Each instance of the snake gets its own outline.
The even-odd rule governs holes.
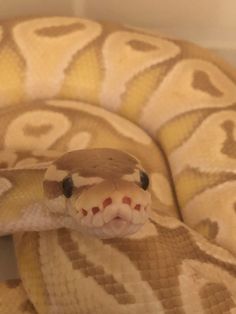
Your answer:
[[[42,17],[22,17],[0,21],[0,236],[13,235],[19,278],[0,282],[0,313],[71,314],[144,314],[236,313],[236,232],[236,70],[213,53],[192,43],[170,38],[133,27],[75,17],[48,16]]]

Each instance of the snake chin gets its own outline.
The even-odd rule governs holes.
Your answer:
[[[103,229],[107,235],[106,237],[110,238],[115,237],[124,237],[132,234],[137,232],[144,224],[144,221],[143,223],[135,224],[131,222],[133,221],[128,221],[118,216],[119,217],[116,217],[110,221],[108,223],[104,224]]]
[[[130,221],[128,221],[119,217],[116,217],[103,225],[103,226],[99,227],[89,228],[90,230],[86,232],[87,234],[87,232],[91,235],[101,239],[118,238],[125,237],[133,234],[139,231],[139,230],[144,224],[145,223],[135,224],[134,224]]]
[[[115,215],[110,215],[110,219],[106,219],[107,216],[101,214],[101,216],[96,216],[101,218],[102,223],[98,224],[95,220],[95,225],[94,222],[93,217],[87,217],[87,220],[82,220],[77,216],[77,226],[80,231],[85,235],[92,236],[100,239],[119,238],[129,236],[139,231],[149,219],[149,206],[147,210],[142,209],[141,211],[137,212],[133,210],[130,210],[130,215],[127,215],[127,211],[120,211]],[[95,215],[100,215],[99,213]]]

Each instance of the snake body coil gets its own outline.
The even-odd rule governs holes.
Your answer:
[[[235,70],[205,50],[188,43],[156,36],[125,27],[72,17],[43,17],[2,21],[0,27],[0,235],[13,234],[20,279],[8,281],[0,284],[0,313],[75,314],[96,313],[135,314],[236,313],[236,262],[235,258],[236,190],[236,77]]]

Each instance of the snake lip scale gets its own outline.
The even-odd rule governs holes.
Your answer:
[[[106,206],[105,209],[101,209],[97,206],[91,209],[87,209],[81,208],[78,215],[82,223],[88,225],[101,226],[105,223],[107,223],[112,220],[119,218],[135,224],[136,223],[144,223],[147,219],[148,215],[147,214],[147,210],[148,204],[137,204],[132,208],[130,205],[119,202],[115,202],[117,203]]]
[[[137,193],[132,196],[123,193],[119,191],[119,186],[122,182],[120,183],[114,183],[114,186],[118,185],[118,189],[116,188],[111,193],[109,197],[102,198],[100,202],[97,198],[95,203],[88,208],[87,206],[89,195],[96,194],[96,189],[99,185],[86,188],[85,195],[79,195],[77,200],[74,199],[73,201],[67,200],[69,210],[72,214],[79,225],[88,228],[92,231],[95,226],[97,236],[100,229],[101,231],[100,238],[104,238],[104,230],[105,232],[105,237],[118,236],[126,236],[135,232],[145,224],[148,221],[151,200],[149,192],[145,191],[142,195],[142,197],[138,196]],[[76,210],[73,209],[76,203]],[[131,182],[127,182],[129,186]]]

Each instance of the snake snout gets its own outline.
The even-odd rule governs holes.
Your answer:
[[[108,223],[112,221],[116,221],[121,220],[131,224],[144,224],[148,217],[148,210],[150,206],[149,198],[145,198],[138,200],[128,195],[122,195],[114,197],[110,196],[103,199],[95,206],[88,207],[84,206],[81,206],[78,211],[78,215],[82,224],[91,227],[101,227]]]
[[[80,226],[88,233],[103,236],[121,236],[131,234],[135,232],[148,220],[149,214],[149,210],[151,203],[151,197],[149,192],[133,182],[116,181],[104,181],[88,188],[73,198],[71,204],[73,208],[71,212],[79,227]]]

